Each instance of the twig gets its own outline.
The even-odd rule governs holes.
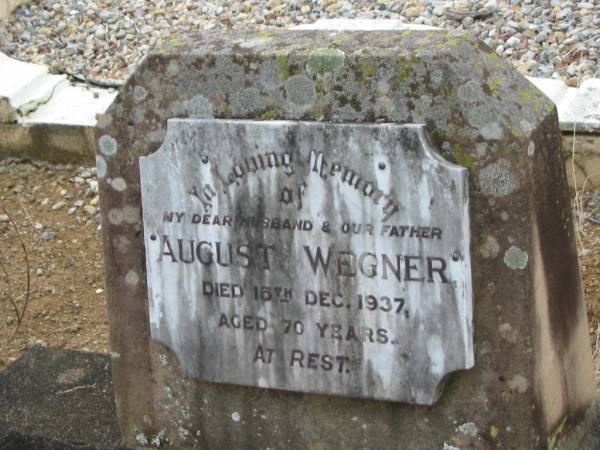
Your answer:
[[[12,334],[6,342],[0,346],[0,353],[10,344],[17,334],[22,324],[28,305],[30,297],[31,282],[30,273],[30,267],[27,250],[25,244],[22,239],[19,228],[12,216],[3,204],[0,201],[0,208],[8,218],[15,230],[19,244],[23,252],[26,274],[26,288],[22,308],[19,310],[16,300],[7,291],[6,296],[14,309],[17,317],[17,322],[14,330]],[[0,267],[6,278],[9,289],[11,289],[9,275],[3,263],[0,260]]]
[[[35,229],[35,225],[29,212],[23,203],[22,203],[20,198],[18,197],[17,196],[17,201],[18,201],[28,220],[31,226]],[[42,244],[44,247],[46,246],[46,242],[43,240],[42,239]]]
[[[89,385],[82,385],[74,387],[70,389],[68,389],[61,391],[56,392],[57,395],[61,395],[73,392],[78,390],[92,388],[96,387],[96,384],[93,384]]]
[[[574,120],[573,125],[573,135],[571,153],[571,167],[573,179],[573,184],[575,192],[574,203],[577,219],[575,222],[575,228],[577,239],[582,250],[585,250],[585,248],[582,237],[581,229],[583,225],[583,198],[581,194],[584,190],[588,179],[587,175],[580,190],[578,188],[575,167],[575,159],[576,127],[576,123]],[[579,70],[578,75],[577,85],[579,88],[581,81],[581,70]]]

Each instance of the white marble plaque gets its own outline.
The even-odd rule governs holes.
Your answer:
[[[470,261],[467,169],[448,163],[431,149],[422,126],[386,124],[330,124],[310,122],[170,119],[165,140],[158,152],[140,159],[140,169],[151,333],[153,338],[171,348],[188,376],[214,382],[433,405],[438,398],[443,378],[451,372],[473,367],[472,322],[472,287]]]

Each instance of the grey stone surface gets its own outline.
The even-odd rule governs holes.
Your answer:
[[[448,373],[473,366],[471,276],[467,170],[441,159],[428,144],[422,125],[349,125],[283,121],[179,120],[170,120],[165,141],[155,154],[139,159],[152,336],[174,350],[188,375],[211,381],[299,391],[432,404],[438,399],[440,382]]]
[[[106,355],[44,348],[38,346],[30,349],[17,361],[0,373],[0,448],[4,450],[128,450],[121,441],[116,416],[110,370],[110,357]]]

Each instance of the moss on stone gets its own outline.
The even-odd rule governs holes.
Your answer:
[[[277,109],[273,109],[266,111],[261,114],[256,118],[259,120],[274,120],[278,117],[278,113],[279,114]]]
[[[367,63],[362,63],[358,65],[358,69],[357,70],[368,77],[372,77],[376,75],[376,71],[375,67]]]
[[[324,94],[326,90],[326,87],[324,81],[321,79],[317,79],[315,82],[315,88],[316,92],[320,94]]]
[[[230,110],[229,105],[227,102],[223,102],[221,105],[220,109],[219,114],[221,117],[227,118],[231,117],[231,114]]]
[[[398,83],[402,83],[406,81],[411,73],[413,69],[413,65],[417,63],[419,59],[414,57],[410,59],[402,55],[398,55],[396,63],[396,74],[394,78]]]
[[[531,92],[530,94],[529,90],[524,90],[519,93],[519,98],[524,102],[530,102],[532,99]]]
[[[276,36],[277,34],[276,32],[270,31],[264,31],[260,33],[259,32],[259,37],[263,39],[270,39]]]
[[[287,53],[283,52],[281,52],[277,57],[277,62],[280,68],[281,77],[285,82],[290,76],[290,69],[288,61],[288,57]]]
[[[312,52],[309,56],[307,64],[307,71],[312,74],[322,75],[328,72],[332,72],[344,65],[345,55],[341,50],[329,48],[320,48]]]
[[[169,40],[169,45],[172,47],[180,47],[185,46],[185,42],[177,38],[173,38]]]
[[[487,85],[490,90],[491,94],[495,95],[497,94],[499,89],[502,85],[503,84],[501,78],[497,75],[494,76],[489,78],[486,82]]]
[[[456,163],[464,167],[470,168],[474,165],[476,161],[473,155],[463,152],[459,146],[455,144],[454,150],[454,154],[456,159]]]
[[[317,106],[316,106],[309,109],[304,113],[303,118],[312,120],[319,121],[324,119],[324,112],[322,108]]]

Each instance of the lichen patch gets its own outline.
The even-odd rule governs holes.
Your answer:
[[[147,95],[147,90],[143,87],[144,86],[138,85],[133,88],[133,95],[134,101],[139,102],[140,102],[146,99]]]
[[[112,137],[108,135],[104,135],[99,138],[98,143],[100,150],[104,155],[109,156],[115,155],[117,151],[118,145],[116,140]]]
[[[129,270],[126,275],[125,277],[125,281],[127,285],[133,286],[137,285],[139,282],[139,276],[136,271],[130,270]]]
[[[511,390],[519,394],[522,394],[526,392],[529,386],[529,382],[525,376],[519,374],[516,374],[509,380],[508,385]]]
[[[120,177],[117,177],[111,180],[110,184],[114,190],[121,192],[127,189],[127,184],[124,179]]]
[[[508,167],[500,163],[493,163],[484,168],[479,175],[479,181],[481,192],[485,195],[490,195],[496,197],[502,197],[510,194],[518,188],[518,183],[516,178]]]
[[[512,245],[506,252],[504,256],[504,262],[506,266],[514,270],[520,270],[524,269],[527,265],[528,261],[528,256],[527,252],[522,250],[516,246]]]
[[[286,83],[286,93],[288,101],[298,106],[309,106],[314,102],[316,95],[315,83],[304,75],[294,75],[289,78]]]
[[[485,243],[480,247],[480,254],[485,258],[494,258],[498,256],[500,249],[499,244],[495,237],[490,235],[486,237]]]

